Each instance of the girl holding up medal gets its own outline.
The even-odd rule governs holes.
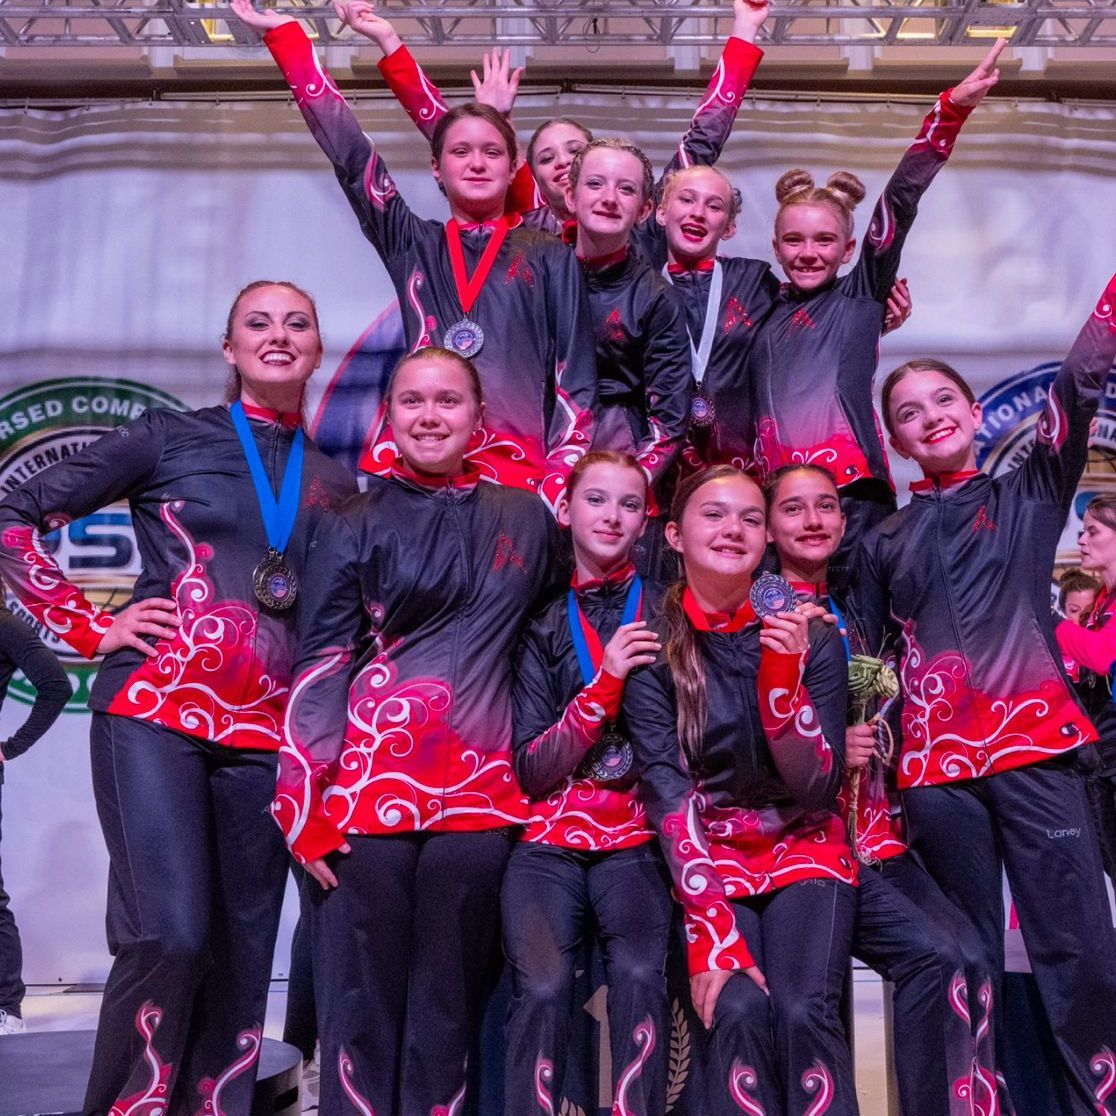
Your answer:
[[[644,620],[646,590],[632,563],[631,551],[646,522],[647,476],[631,455],[594,450],[574,467],[558,510],[559,522],[570,529],[576,568],[570,590],[531,622],[520,649],[514,691],[515,768],[523,789],[532,799],[530,820],[510,859],[501,894],[505,950],[513,971],[513,997],[506,1030],[505,1112],[510,1116],[559,1106],[569,1040],[575,965],[591,924],[598,926],[605,957],[615,1110],[653,1116],[664,1113],[669,1029],[665,969],[672,905],[662,860],[638,795],[632,748],[622,728],[620,709],[625,679],[632,669],[652,663],[661,645]]]
[[[499,888],[515,830],[529,815],[511,763],[512,656],[530,611],[548,589],[558,556],[556,524],[542,503],[524,491],[486,483],[465,453],[484,415],[479,376],[470,361],[446,349],[428,348],[403,358],[390,381],[387,402],[400,453],[390,478],[372,477],[366,492],[323,520],[315,539],[315,579],[308,587],[274,809],[292,853],[316,881],[311,900],[314,976],[321,1040],[321,1112],[459,1112],[464,1097],[467,1060],[477,1036],[498,929]]]
[[[853,606],[867,646],[880,647],[886,625],[894,624],[901,637],[902,738],[897,778],[912,847],[946,895],[975,924],[992,981],[993,1009],[1000,1007],[1004,952],[1003,872],[1007,875],[1031,965],[1064,1071],[1062,1112],[1076,1116],[1098,1111],[1116,1068],[1116,943],[1077,752],[1098,737],[1065,678],[1050,607],[1049,577],[1060,535],[1086,462],[1090,426],[1116,353],[1116,278],[1082,329],[1051,386],[1030,454],[1017,468],[993,478],[976,470],[974,440],[983,415],[969,385],[954,369],[934,359],[913,361],[892,372],[883,385],[882,409],[893,449],[918,463],[926,478],[913,485],[911,502],[872,531],[861,548]]]
[[[894,1060],[902,1109],[907,1116],[969,1116],[973,1112],[1011,1111],[996,1066],[990,978],[975,931],[908,851],[894,790],[894,768],[878,753],[879,726],[873,723],[854,723],[846,729],[845,752],[848,771],[839,801],[860,870],[852,954],[893,983]],[[768,534],[781,570],[801,599],[818,605],[835,617],[847,657],[871,650],[860,645],[855,619],[827,585],[827,561],[839,547],[845,524],[833,475],[818,465],[790,465],[777,470],[767,484]]]
[[[843,277],[837,274],[856,249],[851,211],[864,195],[864,187],[851,173],[839,172],[820,188],[806,171],[789,170],[775,186],[779,205],[773,241],[775,255],[788,280],[752,347],[750,365],[756,467],[764,477],[786,463],[814,463],[825,467],[837,478],[848,523],[843,545],[829,567],[832,582],[847,582],[850,554],[865,530],[895,510],[894,489],[872,401],[872,389],[887,301],[897,275],[901,253],[921,197],[948,159],[962,124],[998,80],[997,60],[1007,41],[998,40],[983,61],[957,86],[941,94],[878,200],[855,266]]]
[[[721,465],[687,478],[676,491],[666,539],[682,557],[685,576],[668,591],[660,613],[649,621],[666,645],[654,664],[628,678],[623,707],[640,777],[640,795],[657,832],[686,918],[691,990],[695,1008],[709,1031],[703,1115],[767,1112],[850,1114],[857,1111],[850,1050],[839,1012],[856,909],[857,869],[834,805],[843,779],[847,674],[840,638],[831,626],[800,614],[792,586],[769,574],[754,579],[767,545],[764,497],[756,484],[736,468]]]
[[[570,467],[591,443],[596,379],[588,305],[576,261],[551,237],[524,227],[519,217],[505,215],[505,201],[517,157],[516,136],[502,115],[483,105],[465,104],[442,116],[432,134],[432,169],[449,202],[450,219],[446,223],[419,218],[404,201],[375,147],[317,58],[309,39],[291,16],[253,9],[250,0],[235,0],[234,12],[247,24],[262,32],[311,131],[332,164],[366,236],[379,253],[397,291],[409,349],[444,346],[475,362],[491,404],[468,454],[488,480],[538,492],[554,507]],[[367,471],[389,473],[396,450],[387,429],[377,432],[362,465]],[[352,3],[337,3],[338,16],[347,23],[354,18]]]
[[[353,478],[304,437],[300,413],[304,385],[323,356],[316,312],[310,297],[291,284],[262,282],[243,289],[230,311],[223,348],[233,372],[228,404],[189,412],[151,410],[31,479],[0,502],[0,563],[5,579],[38,620],[83,655],[105,655],[90,696],[93,788],[110,859],[107,925],[114,962],[106,984],[84,1112],[92,1115],[156,1105],[174,1116],[196,1113],[218,1093],[225,1116],[250,1112],[287,862],[280,835],[266,813],[274,791],[279,742],[293,664],[295,633],[311,537],[324,512],[357,491]],[[114,614],[103,611],[63,575],[42,535],[126,498],[142,565],[129,606]]]

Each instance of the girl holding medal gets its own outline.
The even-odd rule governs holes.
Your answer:
[[[243,289],[230,312],[223,352],[234,372],[228,405],[187,412],[151,410],[31,479],[0,502],[0,564],[5,578],[38,620],[86,656],[105,655],[90,697],[93,788],[110,859],[107,931],[114,962],[105,989],[84,1112],[100,1115],[154,1105],[175,1116],[195,1113],[219,1095],[222,1113],[247,1115],[251,1108],[273,950],[286,876],[282,838],[266,814],[274,789],[280,736],[294,656],[295,624],[311,537],[324,511],[357,491],[353,478],[304,437],[299,413],[305,383],[322,358],[315,304],[291,284],[264,282]],[[103,611],[66,578],[42,540],[43,534],[127,498],[142,564],[130,604],[115,615]]]
[[[626,684],[623,707],[640,775],[640,795],[659,836],[686,919],[691,988],[695,1008],[709,1031],[704,1113],[768,1112],[849,1114],[857,1111],[850,1050],[839,1012],[855,915],[857,870],[834,806],[844,774],[846,668],[839,635],[831,626],[797,612],[793,588],[768,574],[752,582],[766,548],[765,505],[758,485],[732,466],[717,466],[680,483],[665,532],[668,543],[683,556],[684,578],[670,589],[652,626],[667,644],[654,665],[633,674]]]
[[[518,216],[505,215],[505,202],[517,156],[516,136],[502,115],[483,105],[462,105],[440,118],[432,134],[432,169],[449,202],[448,222],[420,219],[401,197],[379,153],[313,52],[312,44],[293,17],[270,10],[256,11],[249,0],[235,0],[234,10],[243,22],[262,32],[311,131],[331,163],[366,236],[379,253],[395,287],[402,311],[407,345],[412,351],[441,344],[474,361],[491,404],[468,455],[488,480],[538,492],[553,508],[570,467],[591,444],[596,378],[588,304],[576,261],[550,236],[525,228]],[[361,465],[367,471],[389,474],[396,451],[389,429],[379,427]],[[353,19],[353,3],[337,2],[338,16],[347,23]]]
[[[470,362],[449,350],[430,348],[406,356],[393,374],[386,401],[400,453],[390,478],[372,477],[366,492],[323,520],[315,539],[315,579],[308,587],[274,809],[293,855],[318,882],[311,899],[314,976],[321,1040],[321,1111],[332,1116],[351,1109],[409,1114],[458,1111],[464,1096],[467,1060],[475,1044],[498,927],[499,888],[515,828],[529,817],[511,762],[512,656],[530,611],[548,588],[558,557],[557,528],[543,504],[519,489],[485,483],[465,453],[484,416],[479,375]]]
[[[530,820],[510,859],[501,894],[505,951],[512,968],[513,992],[506,1041],[505,1111],[509,1116],[538,1111],[544,1095],[555,1110],[562,1093],[576,960],[591,923],[599,927],[609,988],[608,1016],[616,1110],[658,1116],[665,1111],[669,1025],[665,973],[672,904],[661,858],[638,795],[632,748],[619,722],[624,680],[632,669],[652,663],[661,645],[643,619],[645,588],[631,561],[632,549],[646,522],[647,476],[631,455],[594,450],[574,467],[558,510],[559,523],[570,529],[576,570],[569,591],[533,620],[520,647],[514,692],[515,768],[523,789],[532,799]]]
[[[894,788],[894,770],[878,753],[879,726],[873,721],[848,726],[844,745],[848,771],[839,801],[860,870],[852,954],[893,984],[894,1060],[902,1109],[907,1116],[969,1116],[973,1111],[990,1112],[1009,1103],[996,1064],[989,977],[975,931],[908,851]],[[835,480],[827,470],[815,465],[788,465],[776,471],[766,485],[768,536],[778,558],[780,571],[803,600],[818,605],[834,617],[848,658],[861,650],[855,619],[827,586],[827,562],[839,547],[845,524]]]
[[[914,484],[911,502],[876,528],[863,542],[853,603],[867,646],[877,648],[890,621],[901,634],[902,734],[898,781],[912,847],[948,898],[966,914],[978,931],[998,1007],[1004,966],[1004,916],[1001,879],[1006,870],[1032,968],[1065,1072],[1064,1113],[1094,1113],[1107,1095],[1116,1047],[1116,944],[1076,751],[1097,737],[1065,678],[1050,607],[1049,569],[1087,457],[1089,428],[1116,353],[1116,280],[1112,281],[1053,380],[1028,458],[1014,470],[992,478],[976,470],[974,440],[983,415],[967,382],[947,364],[918,360],[894,370],[883,385],[882,409],[893,449],[920,465],[926,479]]]
[[[824,188],[816,188],[808,172],[789,170],[775,186],[779,208],[773,242],[776,259],[788,279],[760,331],[750,359],[755,464],[764,477],[786,463],[815,463],[826,467],[837,479],[847,520],[845,539],[829,570],[832,582],[847,581],[849,555],[866,529],[896,510],[894,490],[871,396],[887,300],[897,275],[903,245],[916,216],[919,200],[948,159],[962,124],[999,78],[996,61],[1007,41],[999,39],[982,62],[957,86],[941,94],[878,200],[855,267],[842,277],[837,273],[855,252],[851,210],[864,197],[864,186],[852,175],[838,171]]]

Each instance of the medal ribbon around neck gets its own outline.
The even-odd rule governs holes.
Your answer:
[[[509,222],[507,216],[502,216],[496,222],[491,236],[471,277],[467,275],[459,225],[453,218],[446,223],[447,246],[457,294],[464,315],[468,315],[492,269],[497,255],[509,231]]]
[[[688,326],[687,331],[689,336],[692,359],[693,378],[698,386],[703,384],[716,332],[716,328],[723,285],[723,268],[720,260],[715,259],[712,271],[708,300],[700,339],[696,347]],[[673,286],[673,280],[668,271],[668,267],[664,266],[662,274]]]
[[[231,417],[249,467],[263,521],[269,549],[281,555],[288,545],[297,516],[304,457],[304,435],[301,427],[296,430],[277,499],[274,493],[242,405],[238,399],[230,409]]]
[[[588,621],[580,607],[574,590],[570,588],[567,599],[567,610],[569,627],[585,686],[591,684],[603,659],[603,648],[598,634]],[[621,626],[631,623],[638,618],[642,601],[642,580],[636,574],[628,591],[621,620]]]

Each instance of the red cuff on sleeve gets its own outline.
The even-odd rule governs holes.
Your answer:
[[[754,966],[755,962],[743,937],[735,927],[732,912],[726,903],[718,902],[714,905],[718,909],[715,921],[720,922],[727,919],[732,927],[733,939],[717,946],[706,922],[687,913],[684,919],[687,939],[687,963],[690,976],[705,972],[723,970],[741,970]]]
[[[307,818],[303,827],[295,841],[289,844],[291,853],[300,865],[321,858],[345,844],[345,836],[329,821],[319,813],[313,811]]]
[[[735,36],[730,36],[726,42],[722,55],[729,80],[746,88],[756,71],[763,57],[763,51],[755,45]]]
[[[263,38],[264,43],[277,59],[281,52],[292,47],[296,43],[302,41],[309,41],[303,30],[297,21],[290,21],[268,31]]]

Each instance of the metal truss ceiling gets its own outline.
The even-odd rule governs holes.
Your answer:
[[[1019,4],[989,0],[951,0],[897,3],[820,0],[775,0],[760,44],[866,46],[971,44],[1005,33],[1016,47],[1116,46],[1116,0],[1025,0]],[[719,43],[728,31],[731,5],[690,0],[523,0],[519,2],[411,0],[398,4],[385,0],[379,6],[411,44],[486,46],[496,42],[509,46],[692,46]],[[72,46],[185,47],[219,51],[255,45],[257,38],[235,20],[226,4],[172,0],[0,0],[0,46]],[[275,5],[298,15],[323,43],[356,44],[350,32],[342,32],[328,4],[298,2]]]

